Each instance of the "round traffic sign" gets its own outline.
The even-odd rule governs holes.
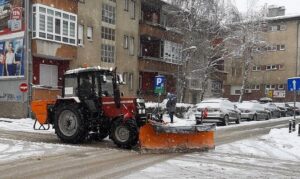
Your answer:
[[[28,87],[27,83],[21,83],[19,86],[20,91],[24,93],[28,91]]]

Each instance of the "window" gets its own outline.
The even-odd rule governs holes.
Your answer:
[[[32,26],[33,30],[33,38],[35,38],[52,41],[62,43],[73,45],[77,45],[77,15],[72,13],[67,12],[51,7],[46,6],[41,4],[35,4],[32,6],[33,12],[33,16],[32,14],[33,22]]]
[[[83,43],[83,32],[84,26],[83,25],[79,25],[78,28],[78,45],[81,45],[82,47]]]
[[[277,45],[277,50],[280,51],[284,51],[285,49],[285,45],[283,44],[279,44],[281,45]]]
[[[135,19],[135,13],[136,9],[135,4],[135,0],[131,0],[130,3],[130,17],[131,19]]]
[[[115,7],[105,4],[103,4],[102,7],[102,21],[105,22],[112,24],[116,24],[115,23],[116,10]]]
[[[115,47],[110,45],[102,44],[101,51],[101,61],[109,63],[114,63],[115,49]]]
[[[241,90],[236,90],[235,89],[234,94],[237,95],[241,94]]]
[[[266,68],[266,70],[277,70],[277,65],[267,65]]]
[[[260,85],[251,85],[251,89],[254,90],[260,90]]]
[[[124,10],[127,11],[129,10],[129,0],[125,0],[124,3],[125,3]]]
[[[124,44],[124,49],[128,49],[129,39],[130,38],[126,35],[124,35],[124,42],[123,46]]]
[[[58,66],[54,65],[40,64],[40,72],[43,72],[41,73],[40,74],[40,85],[51,86],[52,86],[56,87],[58,84]]]
[[[129,53],[130,55],[134,55],[134,37],[130,37],[129,42]]]
[[[266,84],[265,86],[266,90],[274,90],[276,87],[276,85]]]
[[[128,81],[128,74],[129,73],[125,72],[123,74],[123,80],[126,84]]]
[[[287,29],[286,25],[280,25],[280,29],[281,31],[285,31]]]
[[[278,89],[283,90],[284,88],[284,84],[279,84],[278,87]]]
[[[261,71],[261,66],[253,66],[252,71]]]
[[[284,65],[283,64],[279,64],[278,67],[279,70],[283,70],[284,69]]]
[[[112,40],[114,41],[115,39],[115,30],[110,28],[104,27],[102,26],[101,36],[103,39]]]
[[[129,75],[129,89],[132,90],[133,90],[134,84],[133,75],[131,72]]]
[[[92,40],[93,38],[93,28],[91,27],[87,27],[87,38],[88,40]]]

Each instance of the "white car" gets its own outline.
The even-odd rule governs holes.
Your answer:
[[[226,99],[220,98],[222,99],[208,99],[201,102],[196,105],[197,107],[197,112],[195,113],[196,123],[197,124],[209,122],[207,123],[221,123],[224,125],[228,125],[230,121],[231,122],[234,122],[238,124],[240,123],[240,112],[237,108],[233,103]],[[202,115],[205,111],[207,112],[207,116]]]
[[[270,119],[270,113],[268,110],[267,111],[263,105],[256,102],[245,101],[241,103],[237,103],[237,106],[238,108],[241,112],[241,118],[250,121],[250,120],[254,121],[258,120],[263,119],[267,120]]]

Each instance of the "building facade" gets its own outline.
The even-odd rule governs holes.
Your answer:
[[[293,77],[299,76],[299,36],[300,38],[299,24],[300,16],[281,16],[277,17],[271,17],[267,19],[267,23],[268,27],[263,34],[263,36],[268,45],[265,48],[257,49],[263,53],[255,55],[251,68],[247,87],[243,99],[246,100],[257,100],[263,97],[269,97],[276,101],[282,102],[285,101],[293,101],[293,93],[287,91],[287,79]],[[227,60],[225,64],[225,69],[228,73],[227,79],[224,86],[224,96],[234,101],[238,100],[240,94],[241,84],[243,76],[243,71],[241,61],[234,59],[230,60]],[[296,98],[299,98],[298,94]]]
[[[87,0],[85,1],[79,1],[78,6],[78,58],[71,64],[72,68],[76,68],[86,66],[98,66],[112,68],[117,67],[117,72],[123,75],[123,80],[127,83],[121,86],[121,91],[126,95],[135,95],[138,88],[138,61],[137,59],[139,47],[139,29],[140,5],[140,1],[134,0],[101,0],[103,1],[95,0]]]
[[[156,75],[162,75],[166,77],[166,85],[165,83],[166,92],[176,93],[177,80],[178,74],[181,70],[182,64],[182,45],[183,35],[179,32],[169,27],[172,20],[172,15],[168,13],[175,7],[160,0],[141,0],[141,14],[139,30],[140,30],[140,38],[139,71],[139,89],[145,99],[153,101],[157,99],[157,95],[154,94],[154,80]]]

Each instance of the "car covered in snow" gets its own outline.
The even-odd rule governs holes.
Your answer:
[[[284,117],[288,116],[292,116],[294,112],[292,107],[289,107],[291,106],[284,104],[286,103],[274,103],[279,109],[281,112],[281,116]]]
[[[228,125],[230,121],[231,122],[234,122],[238,124],[240,123],[240,112],[237,108],[233,103],[226,99],[220,98],[216,99],[210,99],[204,100],[196,105],[197,109],[197,110],[196,114],[195,112],[196,124],[205,123],[220,123],[224,125]]]
[[[271,102],[262,104],[266,109],[270,111],[271,117],[272,118],[280,118],[281,116],[281,112],[279,108],[273,103],[269,103]]]
[[[241,111],[241,119],[244,119],[250,121],[254,121],[263,119],[267,120],[270,119],[270,111],[266,110],[264,106],[262,104],[255,102],[248,101],[244,101],[244,102],[236,104],[238,109]]]

